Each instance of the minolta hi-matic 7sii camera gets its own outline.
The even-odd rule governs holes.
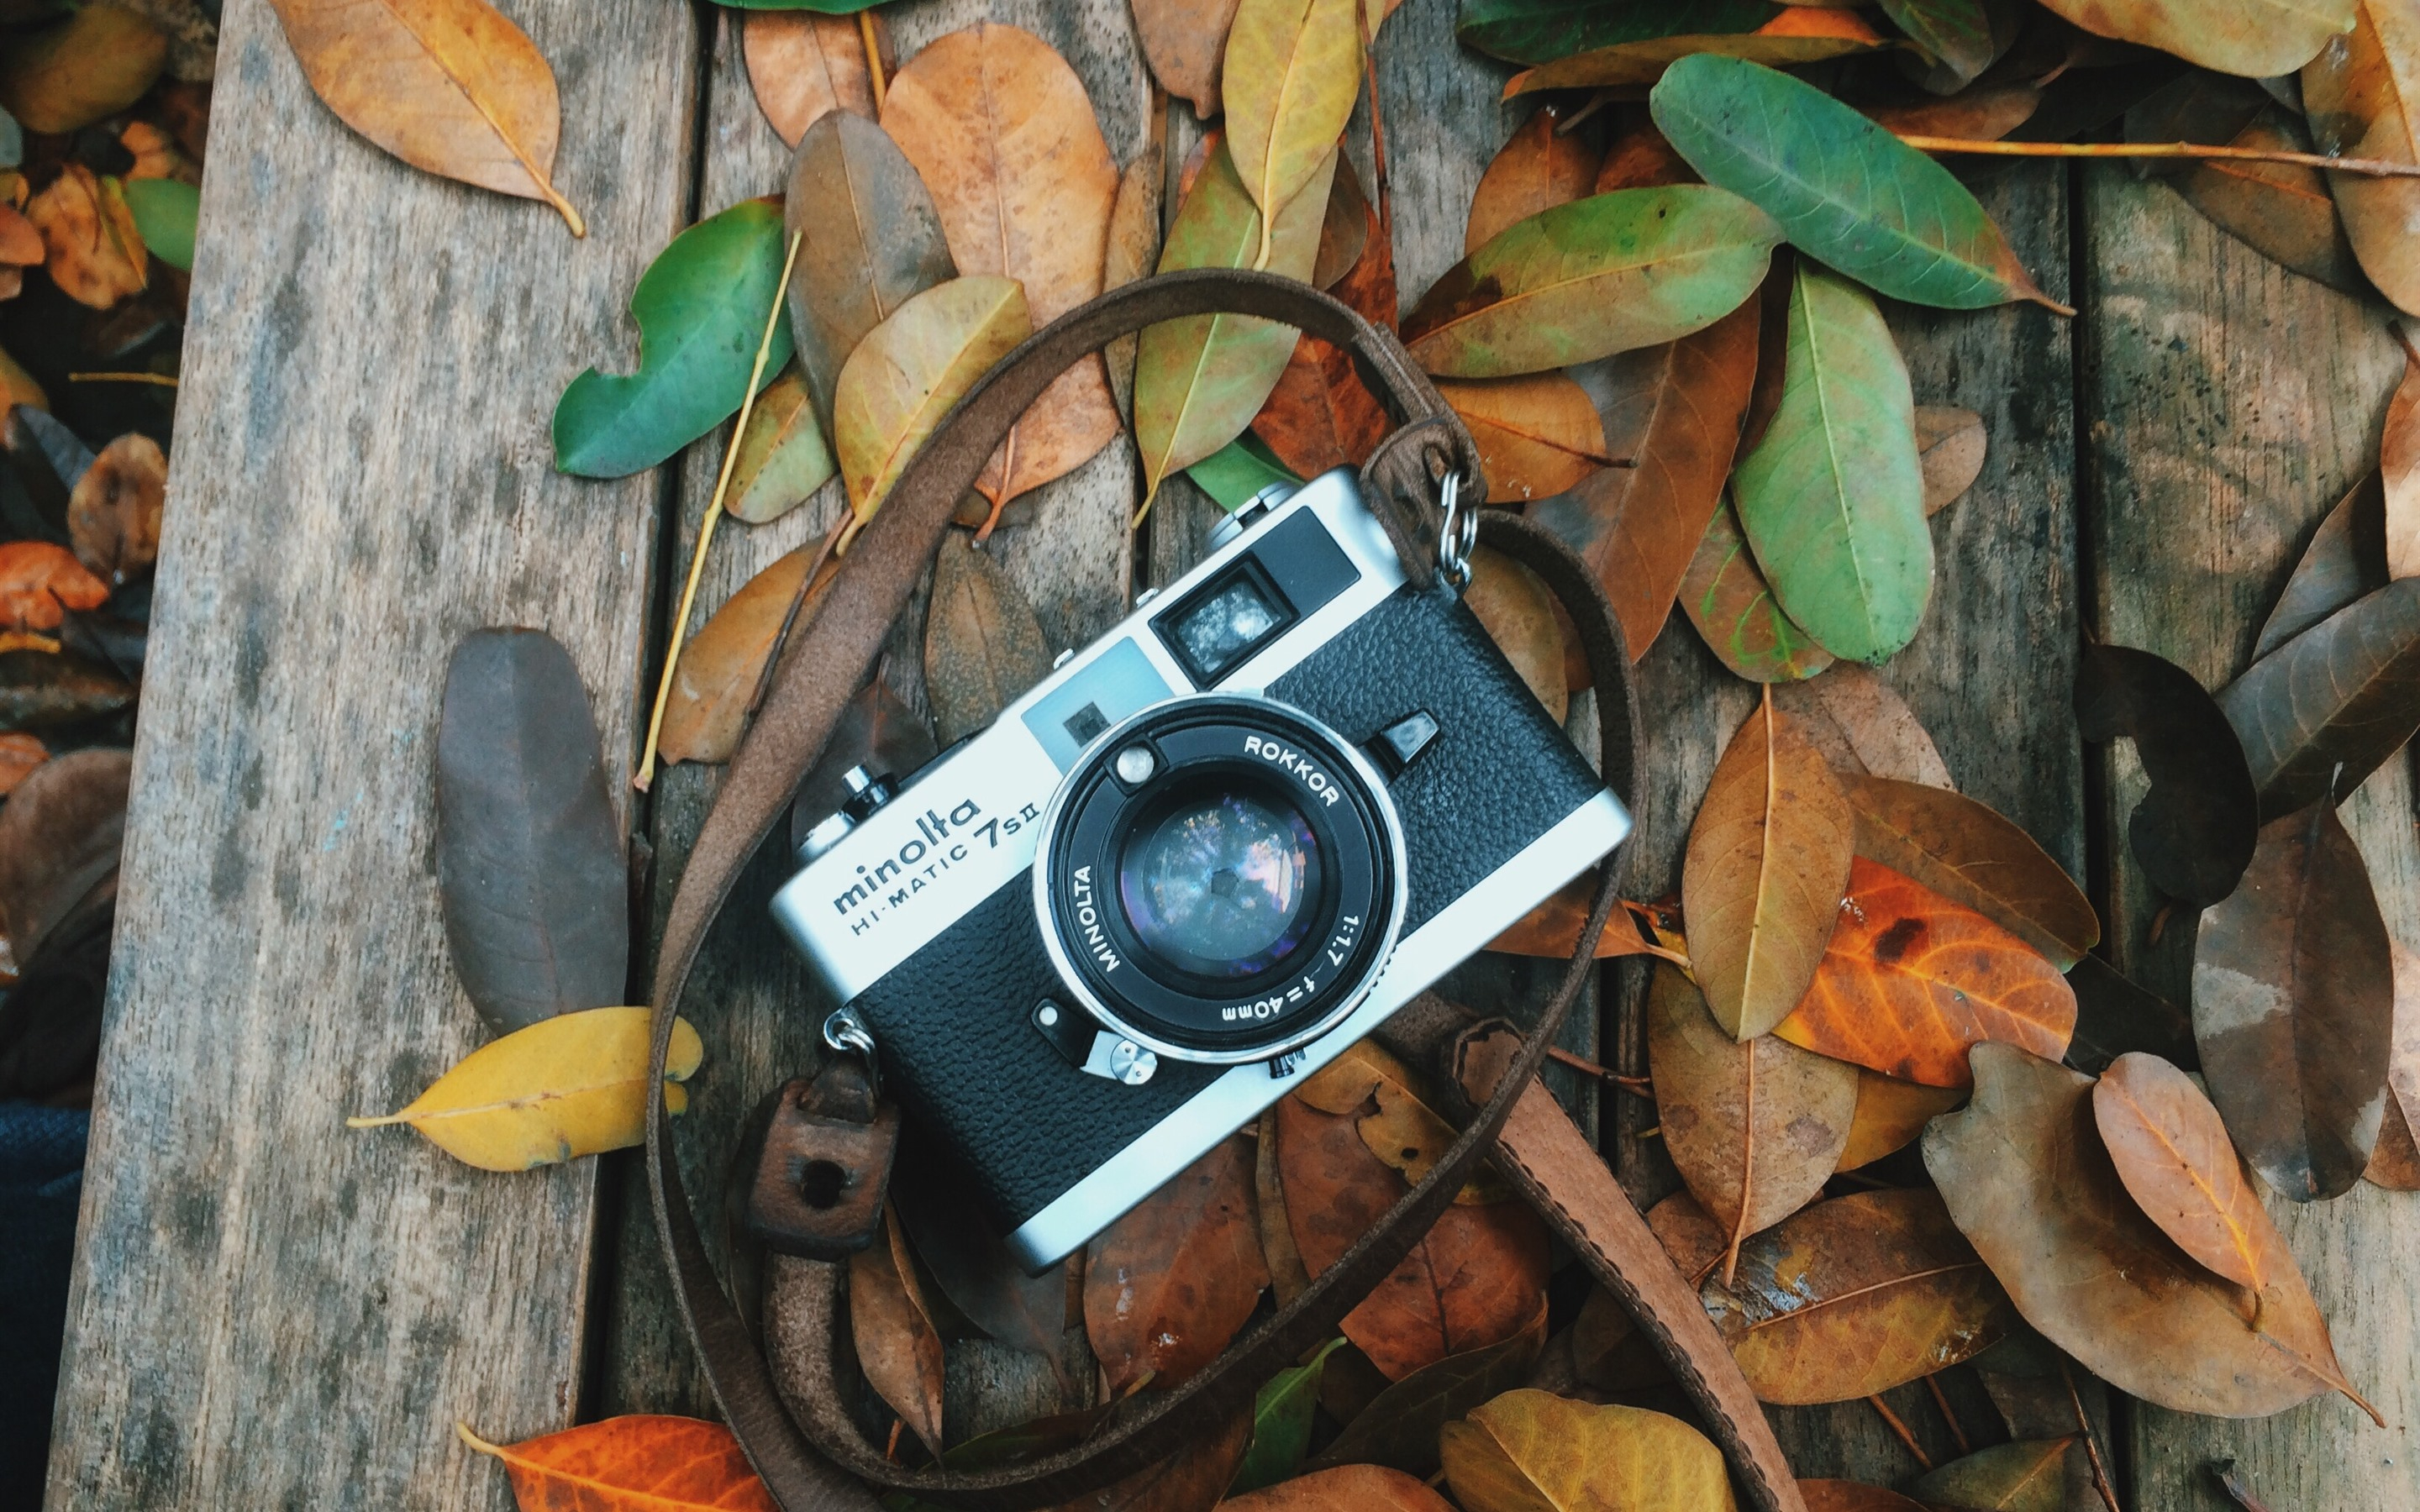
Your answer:
[[[1020,1260],[1037,1272],[1073,1251],[1614,848],[1631,822],[1452,591],[1411,589],[1352,471],[1341,469],[1225,521],[1207,559],[1009,706],[993,725],[908,776],[850,774],[856,796],[814,829],[772,911],[840,1005],[826,1037],[874,1046],[887,1087],[969,1168]]]

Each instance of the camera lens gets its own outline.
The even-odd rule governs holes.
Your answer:
[[[1123,849],[1118,867],[1118,893],[1136,940],[1166,964],[1196,976],[1220,980],[1246,979],[1265,970],[1300,946],[1315,919],[1321,887],[1320,855],[1311,828],[1293,803],[1280,795],[1231,780],[1209,785],[1188,785],[1153,807]]]

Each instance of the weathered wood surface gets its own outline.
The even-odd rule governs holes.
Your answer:
[[[2376,460],[2384,405],[2404,366],[2381,303],[2340,295],[2282,270],[2203,221],[2166,188],[2096,168],[2086,173],[2083,309],[2085,458],[2094,634],[2166,656],[2214,688],[2242,671],[2257,628],[2319,519]],[[2420,1505],[2420,1305],[2411,1258],[2420,1252],[2420,1199],[2364,1184],[2332,1204],[2270,1203],[2332,1326],[2344,1369],[2392,1425],[2380,1430],[2341,1396],[2328,1396],[2266,1420],[2236,1423],[2137,1407],[2133,1415],[2134,1499],[2145,1508],[2219,1512],[2230,1507],[2204,1467],[2231,1457],[2256,1494],[2276,1508]],[[2187,1000],[2195,919],[2170,915],[2154,944],[2150,936],[2161,907],[2123,844],[2124,823],[2146,787],[2130,750],[2103,758],[2098,826],[2109,858],[2108,928],[2120,966],[2180,1004]],[[2420,940],[2420,873],[2410,756],[2390,761],[2344,805],[2344,816],[2369,864],[2389,932],[2408,944]]]
[[[587,216],[591,236],[575,242],[551,210],[420,175],[349,132],[313,97],[267,3],[227,5],[147,682],[51,1473],[50,1504],[60,1508],[509,1507],[504,1477],[454,1438],[457,1418],[502,1440],[569,1426],[579,1409],[598,1175],[595,1162],[505,1177],[457,1165],[405,1131],[347,1132],[345,1115],[396,1108],[488,1036],[457,985],[446,953],[431,862],[432,754],[444,660],[459,635],[485,625],[542,625],[570,648],[616,771],[628,764],[658,539],[657,482],[583,483],[552,471],[548,419],[565,382],[590,360],[627,364],[637,344],[622,307],[638,274],[686,218],[695,50],[693,12],[652,0],[530,0],[512,8],[559,73],[564,119],[556,181]]]

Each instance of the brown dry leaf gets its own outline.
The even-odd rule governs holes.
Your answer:
[[[49,759],[48,749],[38,737],[27,733],[10,732],[0,734],[0,797],[14,792],[32,772]]]
[[[117,179],[98,177],[81,162],[69,162],[59,177],[29,202],[24,212],[42,236],[52,280],[73,301],[101,310],[147,287],[148,258]]]
[[[1481,547],[1471,553],[1471,579],[1464,600],[1556,723],[1559,725],[1568,714],[1568,696],[1564,669],[1564,646],[1551,592],[1530,568],[1490,548]]]
[[[40,265],[47,259],[48,252],[40,231],[22,211],[5,199],[0,199],[0,298],[15,297],[22,275],[22,269]]]
[[[1857,853],[1916,881],[1954,903],[1975,910],[2021,938],[2065,971],[2101,941],[2101,926],[2091,904],[2067,872],[2019,826],[1980,803],[1945,789],[1882,778],[1852,776],[1841,781],[1855,818]]]
[[[1590,192],[1598,194],[1623,188],[1658,187],[1702,182],[1700,178],[1651,120],[1640,120],[1610,144]]]
[[[1274,1296],[1280,1307],[1290,1304],[1309,1285],[1309,1273],[1295,1244],[1285,1204],[1278,1160],[1279,1115],[1274,1106],[1263,1113],[1256,1127],[1254,1179],[1255,1211],[1262,1251]]]
[[[110,595],[107,586],[84,567],[67,549],[46,542],[16,541],[0,544],[0,630],[44,631],[58,627],[66,609],[87,610],[99,608]]]
[[[1903,1148],[1916,1139],[1931,1118],[1954,1108],[1966,1099],[1962,1089],[1936,1088],[1891,1077],[1858,1067],[1856,1105],[1846,1144],[1837,1166],[1840,1170],[1854,1170]]]
[[[1789,1016],[1816,977],[1850,880],[1854,822],[1837,780],[1792,721],[1774,709],[1768,698],[1742,725],[1718,764],[1690,833],[1683,867],[1683,900],[1694,974],[1718,1024],[1736,1040],[1754,1040]]]
[[[2380,465],[2384,501],[2386,557],[2390,578],[2398,579],[2420,576],[2420,346],[2415,346],[2409,331],[2398,325],[2397,335],[2404,343],[2407,358],[2406,372],[2388,406],[2380,445]]]
[[[1204,1512],[1218,1502],[1223,1491],[1234,1481],[1252,1437],[1255,1418],[1250,1411],[1237,1411],[1212,1431],[1193,1433],[1182,1450],[1102,1489],[1059,1504],[1047,1512]]]
[[[1798,722],[1813,747],[1834,771],[1842,777],[1867,775],[1954,790],[1955,784],[1932,740],[1900,696],[1871,669],[1855,663],[1837,663],[1821,674],[1802,683],[1780,685],[1773,692],[1776,706]]]
[[[1348,156],[1341,156],[1324,211],[1321,236],[1310,280],[1316,288],[1330,289],[1360,262],[1377,227],[1377,220]],[[1394,311],[1389,309],[1369,317],[1392,329]]]
[[[2389,1104],[2382,1115],[2381,1138],[2366,1174],[2375,1183],[2397,1190],[2420,1190],[2420,1141],[2415,1141],[2413,1130],[2420,1125],[2420,956],[2391,939],[2395,998],[2392,1044],[2388,1064]]]
[[[1249,1317],[1271,1278],[1262,1255],[1251,1195],[1253,1152],[1242,1136],[1230,1136],[1107,1228],[1089,1245],[1082,1304],[1087,1333],[1114,1399],[1147,1381],[1157,1391],[1179,1385],[1216,1358]]]
[[[1923,484],[1922,506],[1928,518],[1963,496],[1978,476],[1986,456],[1987,438],[1982,417],[1974,410],[1956,407],[1925,405],[1915,409],[1916,440]]]
[[[150,88],[166,64],[169,39],[156,24],[126,7],[90,3],[71,10],[67,18],[40,30],[12,36],[0,65],[0,105],[29,133],[70,134],[132,106]],[[39,11],[33,8],[11,8],[8,19],[13,24]]]
[[[187,158],[168,132],[146,120],[129,121],[119,135],[119,142],[134,156],[135,162],[123,177],[129,181],[149,178],[171,179],[198,185],[199,167]]]
[[[2420,162],[2420,13],[2391,0],[2358,0],[2352,30],[2327,39],[2301,71],[2302,96],[2311,136],[2324,155],[2381,158],[2405,164]],[[2420,241],[2410,231],[2420,215],[2420,179],[2338,174],[2329,177],[2345,229],[2363,270],[2386,298],[2407,314],[2420,314]]]
[[[271,0],[313,90],[348,126],[415,168],[504,193],[543,201],[557,209],[576,236],[585,236],[584,222],[551,181],[561,120],[554,73],[530,39],[485,0],[395,0],[371,6],[349,0]]]
[[[1676,1268],[1696,1288],[1721,1265],[1729,1250],[1729,1235],[1684,1189],[1659,1201],[1645,1214],[1649,1227]]]
[[[753,94],[768,120],[785,146],[796,147],[808,127],[831,110],[845,110],[872,120],[877,114],[858,16],[753,8],[743,13],[743,54]],[[894,69],[887,24],[880,11],[869,11],[886,74]]]
[[[1864,1192],[1818,1203],[1748,1241],[1741,1249],[1735,1281],[1706,1281],[1700,1294],[1761,1400],[1803,1406],[1869,1396],[1970,1358],[1998,1339],[2011,1321],[2003,1290],[1953,1224],[1938,1194],[1917,1188]]]
[[[1950,136],[1973,140],[1999,140],[2032,117],[2041,101],[2041,90],[2029,85],[2019,84],[1968,88],[1952,97],[1909,104],[1867,108],[1865,114],[1897,134]]]
[[[1152,145],[1129,162],[1121,175],[1107,235],[1102,281],[1104,293],[1151,273],[1160,251],[1165,173],[1165,132],[1155,131]],[[1114,400],[1122,414],[1130,415],[1139,332],[1117,337],[1102,352]]]
[[[157,556],[164,499],[166,458],[157,442],[139,433],[128,433],[108,443],[76,483],[70,496],[67,520],[75,555],[93,573],[116,585],[151,566]]]
[[[2087,33],[2162,50],[2215,71],[2262,79],[2301,68],[2347,24],[2353,0],[2043,0],[2048,8]]]
[[[971,539],[952,531],[944,542],[935,565],[923,649],[926,689],[942,746],[989,726],[1001,709],[1049,672],[1051,656],[1032,609],[1022,592]]]
[[[1741,1043],[1715,1025],[1696,987],[1676,967],[1657,967],[1646,1005],[1647,1051],[1662,1139],[1683,1179],[1708,1215],[1726,1231],[1728,1257],[1735,1259],[1740,1241],[1784,1219],[1819,1195],[1846,1147],[1858,1102],[1858,1070],[1764,1036]]]
[[[934,1455],[939,1452],[942,1443],[945,1350],[918,1283],[913,1263],[896,1215],[886,1205],[881,1240],[849,1257],[847,1290],[851,1330],[857,1355],[868,1382]]]
[[[1705,329],[1671,343],[1623,353],[1573,371],[1597,406],[1606,455],[1631,458],[1633,467],[1602,470],[1586,476],[1564,498],[1542,500],[1530,514],[1573,545],[1610,596],[1633,661],[1643,657],[1663,627],[1720,501],[1756,373],[1760,303],[1752,300]]]
[[[929,189],[959,274],[1010,277],[1022,284],[1032,327],[1041,327],[1101,292],[1110,217],[1119,177],[1080,78],[1046,41],[1016,26],[984,22],[931,42],[901,69],[885,94],[880,121]],[[1008,500],[1068,472],[1101,450],[1122,428],[1101,363],[1089,354],[1056,379],[1012,430],[976,485],[997,512]]]
[[[1618,1404],[1593,1405],[1527,1388],[1506,1393],[1440,1431],[1439,1448],[1444,1473],[1458,1503],[1469,1512],[1730,1512],[1736,1507],[1721,1450],[1690,1425],[1667,1414]]]
[[[1570,109],[1551,102],[1537,109],[1490,162],[1474,191],[1464,242],[1465,255],[1474,252],[1503,229],[1540,211],[1594,193],[1601,156],[1582,132],[1557,133]]]
[[[1829,1479],[1800,1479],[1797,1484],[1807,1512],[1927,1512],[1923,1505],[1888,1489],[1844,1480]]]
[[[2265,1416],[2311,1398],[2327,1388],[2297,1360],[2324,1357],[2326,1331],[2317,1312],[2281,1304],[2264,1305],[2257,1333],[2247,1326],[2240,1289],[2185,1257],[2128,1196],[2093,1126],[2087,1103],[2093,1079],[2012,1046],[1985,1043],[1972,1051],[1975,1095],[1967,1109],[1933,1119],[1922,1139],[1925,1163],[1961,1231],[1972,1242],[2029,1324],[2121,1392],[2176,1410],[2226,1417]]]
[[[1597,879],[1593,873],[1585,873],[1563,887],[1484,948],[1498,952],[1566,960],[1572,955],[1593,902]],[[1599,937],[1595,957],[1602,960],[1628,955],[1652,954],[1657,947],[1685,961],[1685,943],[1678,933],[1668,930],[1652,907],[1624,901],[1616,908]]]
[[[1416,1477],[1400,1471],[1371,1464],[1349,1464],[1315,1472],[1218,1504],[1228,1512],[1453,1512],[1452,1506]]]
[[[1497,379],[1437,381],[1437,391],[1465,421],[1480,449],[1489,486],[1488,503],[1516,503],[1563,493],[1613,460],[1606,454],[1605,430],[1588,392],[1562,372],[1549,372]]]
[[[775,561],[748,581],[690,639],[681,655],[659,733],[659,748],[664,760],[717,763],[728,760],[739,741],[765,669],[799,598],[801,586],[821,548],[813,542]],[[827,587],[839,563],[828,559],[816,573],[816,583],[805,601],[809,606]]]
[[[34,958],[46,937],[86,895],[117,870],[131,774],[130,751],[90,747],[37,764],[0,808],[0,985],[12,979]]]
[[[2063,1053],[2076,1022],[2075,995],[2053,964],[1983,916],[1959,906],[1900,874],[1860,856],[1854,862],[1837,927],[1806,997],[1773,1032],[1807,1049],[1930,1086],[1968,1086],[1967,1048],[1986,1040],[2009,1042],[2054,1058]]]
[[[1221,115],[1220,66],[1228,35],[1239,0],[1133,0],[1132,11],[1136,33],[1152,73],[1168,94],[1190,101],[1198,119],[1208,121]]]
[[[1299,477],[1311,478],[1335,466],[1359,466],[1392,426],[1386,410],[1362,381],[1348,351],[1307,333],[1299,338],[1277,384],[1251,424],[1251,430]],[[1392,330],[1398,298],[1391,250],[1373,206],[1361,202],[1366,235],[1361,255],[1328,292],[1375,324]],[[1340,152],[1336,180],[1340,184],[1355,177]]]
[[[1319,1112],[1357,1116],[1357,1129],[1373,1153],[1413,1184],[1424,1178],[1454,1139],[1456,1131],[1425,1099],[1420,1078],[1373,1040],[1357,1042],[1296,1090],[1296,1095]],[[1483,1167],[1456,1194],[1458,1203],[1480,1204],[1506,1200],[1512,1194],[1491,1168]]]

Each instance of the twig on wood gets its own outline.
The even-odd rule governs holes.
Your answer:
[[[859,29],[866,56],[871,95],[877,116],[884,106],[887,85],[874,18],[870,8],[858,11]]]
[[[2208,1462],[2205,1468],[2216,1479],[2222,1489],[2246,1512],[2270,1512],[2270,1508],[2251,1492],[2235,1472],[2236,1460],[2228,1459]]]
[[[2297,164],[2335,172],[2383,177],[2420,177],[2420,163],[2404,163],[2383,159],[2341,157],[2288,150],[2181,143],[2055,143],[1960,138],[1896,132],[1902,143],[1925,152],[2018,157],[2108,159],[2133,158],[2246,161]]]
[[[785,294],[802,241],[802,233],[791,234],[784,263],[711,500],[702,522],[676,616],[651,716],[641,764],[632,785],[642,792],[651,787],[662,723],[707,551],[721,515],[739,449],[768,358],[772,339],[782,318]]]
[[[1938,1382],[1937,1375],[1928,1375],[1923,1379],[1962,1457],[1974,1453],[1971,1444],[1958,1417]]]
[[[132,373],[71,372],[68,376],[69,382],[120,382],[156,385],[174,389],[178,387],[178,379],[173,376],[147,373]]]
[[[2062,1357],[2059,1362],[2062,1380],[2085,1442],[2095,1488],[2109,1512],[2122,1512],[2097,1446],[2097,1441],[2066,1360]]]
[[[1929,1471],[1934,1468],[1933,1462],[1921,1447],[1906,1425],[1877,1394],[1865,1398],[1922,1468]]]

